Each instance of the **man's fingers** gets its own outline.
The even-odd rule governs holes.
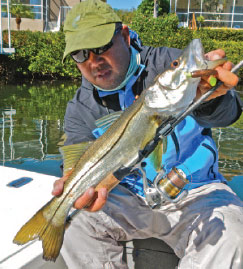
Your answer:
[[[227,89],[229,89],[237,85],[239,80],[239,78],[235,74],[224,68],[220,66],[219,65],[216,69],[218,73],[218,74],[215,76],[225,84],[223,85],[229,88]]]
[[[78,198],[74,204],[74,207],[77,209],[84,209],[91,212],[95,212],[100,210],[105,204],[107,200],[108,191],[104,188],[102,188],[97,192],[92,188],[91,188],[85,192],[82,196]]]
[[[223,66],[219,66],[215,68],[217,70],[217,74],[215,77],[219,80],[221,80],[224,84],[224,86],[222,86],[218,89],[223,89],[227,88],[229,89],[236,86],[238,84],[239,78],[233,73],[229,71],[232,69],[233,65],[232,63],[228,61],[229,62],[224,63]],[[211,84],[213,77],[214,76],[210,76],[208,77],[202,77],[202,79],[199,85],[199,89],[203,91],[209,90],[212,86]]]
[[[221,66],[216,67],[215,70],[216,70],[218,74],[215,77],[220,80],[224,83],[224,86],[222,86],[218,89],[222,89],[222,90],[227,88],[229,89],[237,85],[238,81],[238,77],[234,74],[230,72],[233,67],[233,66],[232,62],[228,61]],[[216,50],[209,52],[205,55],[207,59],[211,60],[215,60],[220,59],[225,57],[225,51],[221,49],[217,49],[219,50]],[[207,77],[203,77],[202,80],[206,81],[209,85],[212,85],[212,82],[211,84],[213,77],[211,76]],[[200,87],[202,88],[201,89],[205,88],[205,85],[204,85]]]
[[[96,197],[96,196],[94,188],[89,188],[86,192],[75,201],[74,206],[77,209],[82,209],[92,202]]]
[[[67,173],[67,174],[58,180],[55,181],[53,185],[52,195],[57,196],[62,194],[64,186],[64,182],[68,179],[69,175],[69,173]]]
[[[215,60],[223,58],[226,56],[225,51],[221,49],[216,49],[218,50],[211,51],[206,54],[205,55],[206,59],[211,60]]]
[[[62,194],[64,185],[64,181],[61,177],[61,179],[55,181],[53,185],[52,195],[57,196]]]
[[[226,94],[228,90],[228,88],[226,88],[223,84],[220,88],[215,91],[208,97],[207,101],[208,101],[210,100]]]
[[[86,192],[75,201],[74,206],[77,209],[86,209],[86,210],[91,212],[95,212],[101,209],[105,204],[107,200],[107,196],[108,194],[107,189],[103,188],[102,188],[97,192],[95,192],[94,188],[89,188]],[[53,186],[52,195],[57,196],[61,195],[63,191],[64,186],[65,178],[61,178],[61,179],[55,181]]]
[[[228,61],[226,62],[222,65],[223,68],[229,71],[231,71],[231,70],[233,67],[234,66],[232,62]]]
[[[223,64],[222,65],[215,68],[216,72],[218,73],[214,76],[204,77],[203,76],[198,86],[197,92],[195,100],[199,98],[211,88],[211,87],[216,85],[217,80],[219,80],[223,82],[223,84],[215,91],[208,97],[206,101],[208,101],[215,98],[223,95],[227,93],[227,91],[234,87],[238,84],[239,79],[234,73],[230,72],[233,66],[233,64],[229,61],[228,61]],[[212,51],[205,54],[206,59],[211,61],[224,58],[226,56],[225,51],[221,49],[217,49],[217,50]]]
[[[205,93],[206,92],[211,88],[211,85],[207,82],[208,78],[203,78],[200,82],[198,86],[198,87],[201,91]]]
[[[238,83],[239,78],[233,73],[230,72],[231,68],[232,70],[233,65],[231,62],[227,61],[221,66],[216,67],[215,69],[217,70],[217,74],[215,77],[219,80],[221,80],[224,84],[220,86],[217,90],[208,97],[207,101],[223,95],[227,93],[228,90],[236,86]],[[208,91],[212,86],[212,79],[215,80],[215,78],[211,76],[207,77],[202,77],[202,78],[198,86],[197,94],[196,96],[196,100],[202,95]]]
[[[101,210],[102,208],[105,204],[106,203],[108,194],[107,189],[103,188],[101,188],[98,192],[97,198],[94,201],[90,206],[86,208],[87,211],[94,212]]]

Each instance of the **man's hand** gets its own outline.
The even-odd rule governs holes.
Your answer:
[[[232,70],[233,64],[229,61],[227,61],[221,66],[216,67],[215,70],[217,70],[218,74],[217,73],[216,78],[224,83],[224,84],[220,86],[217,90],[208,97],[207,101],[208,101],[215,98],[220,96],[226,94],[228,90],[229,90],[237,85],[239,79],[235,74],[230,72],[231,68]],[[196,100],[199,98],[212,87],[209,82],[210,82],[210,80],[211,76],[209,77],[202,77],[201,81],[199,84],[197,91]],[[205,55],[208,60],[216,60],[225,57],[225,53],[222,49],[218,49],[210,52]]]
[[[84,209],[91,212],[95,212],[100,210],[105,204],[107,200],[107,197],[108,193],[106,188],[102,188],[97,192],[95,192],[94,188],[89,188],[86,192],[75,201],[74,206],[77,209]],[[68,177],[64,177],[60,179],[55,181],[54,184],[53,188],[52,193],[54,196],[58,196],[62,194],[64,186],[64,183],[67,178]]]

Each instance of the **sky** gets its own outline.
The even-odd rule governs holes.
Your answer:
[[[143,0],[107,0],[107,2],[112,8],[123,9],[128,9],[128,10],[133,8],[137,8],[138,6],[142,1]]]

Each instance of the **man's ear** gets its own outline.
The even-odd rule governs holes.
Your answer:
[[[129,29],[127,25],[123,25],[121,32],[122,35],[124,39],[128,46],[129,48],[130,46],[130,40]]]

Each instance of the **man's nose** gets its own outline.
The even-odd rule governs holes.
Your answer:
[[[91,63],[94,64],[99,64],[102,60],[102,56],[94,53],[91,51],[90,50],[89,57],[89,61],[93,62]]]

